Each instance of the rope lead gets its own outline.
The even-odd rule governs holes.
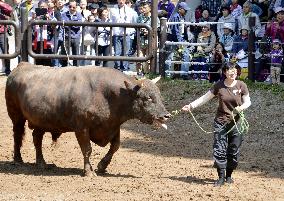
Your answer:
[[[235,127],[240,135],[245,134],[247,134],[249,129],[249,124],[245,117],[244,113],[243,111],[239,112],[235,110],[232,113],[232,118],[234,122],[234,126],[226,133],[232,132],[230,131]],[[215,132],[210,132],[203,129],[197,121],[195,117],[191,111],[190,109],[189,112],[192,117],[194,121],[198,126],[204,133],[209,134],[213,133]],[[240,117],[239,122],[239,126],[237,126],[237,122],[235,121],[234,112],[236,112],[238,113]],[[182,110],[176,110],[171,112],[173,113],[171,114],[175,115],[179,114]]]

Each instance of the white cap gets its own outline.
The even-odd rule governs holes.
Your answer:
[[[249,27],[247,25],[243,25],[240,30],[244,30],[242,29],[249,31]]]
[[[274,11],[276,14],[281,11],[284,11],[284,8],[282,7],[276,7]]]
[[[224,28],[225,28],[229,29],[233,31],[234,30],[233,25],[232,23],[224,23],[223,29]]]

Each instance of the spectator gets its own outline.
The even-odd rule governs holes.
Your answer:
[[[117,56],[126,56],[129,54],[130,46],[130,39],[131,29],[126,29],[125,37],[124,36],[124,31],[125,29],[120,27],[114,27],[113,30],[113,35],[114,55]],[[115,7],[110,10],[110,18],[112,22],[117,23],[135,23],[135,15],[133,14],[133,10],[125,4],[126,0],[117,0],[118,5],[113,6]],[[129,70],[129,62],[127,61],[115,61],[115,63],[114,68],[119,69],[123,71],[125,70]]]
[[[135,28],[130,28],[130,48],[128,56],[132,56],[134,55],[136,51],[137,41],[136,31]],[[136,23],[138,15],[137,13],[134,9],[134,5],[135,5],[132,0],[126,0],[126,5],[131,8],[131,10],[135,20]]]
[[[247,26],[243,26],[240,31],[241,34],[236,36],[235,36],[233,45],[232,52],[235,55],[240,51],[242,50],[246,52],[248,51],[248,35],[249,27]]]
[[[274,12],[274,13],[278,13],[276,12],[278,7],[282,7],[283,9],[284,5],[284,1],[282,0],[272,0],[270,4],[270,9],[271,7]]]
[[[83,17],[83,21],[87,21],[88,20],[88,16],[91,15],[91,11],[87,9],[87,0],[81,0],[80,3],[80,10],[81,14]]]
[[[229,23],[225,23],[223,27],[223,35],[219,38],[219,42],[223,44],[224,44],[224,48],[227,52],[231,52],[232,50],[234,39],[233,24]]]
[[[242,11],[242,7],[238,4],[238,0],[232,0],[232,4],[230,5],[231,15],[237,19],[240,15],[241,17]]]
[[[249,0],[251,4],[251,11],[259,16],[259,19],[261,15],[262,17],[263,12],[261,8],[256,4],[254,0]]]
[[[216,37],[214,32],[210,30],[210,24],[208,24],[202,26],[202,30],[199,34],[197,39],[197,43],[202,43],[207,45],[201,45],[197,47],[197,52],[194,54],[193,59],[194,62],[207,62],[208,61],[210,52],[212,52],[213,48],[215,47],[216,41]],[[193,65],[194,72],[195,71],[200,71],[200,70],[204,71],[208,71],[209,67],[207,64],[202,64],[204,65]],[[193,79],[197,79],[206,80],[208,79],[208,74],[204,73],[200,74],[195,73],[193,76]]]
[[[160,0],[158,4],[158,16],[159,18],[164,17],[168,19],[170,18],[175,8],[175,5],[170,1],[172,0]]]
[[[97,19],[98,18],[98,14],[97,11],[99,7],[99,5],[94,3],[92,3],[89,7],[89,9],[92,15],[96,17],[94,18]]]
[[[239,35],[235,36],[232,49],[232,59],[236,61],[236,62],[239,61],[238,65],[239,64],[242,67],[247,67],[248,63],[247,64],[248,42],[248,35],[249,27],[247,26],[243,26],[240,31],[242,33]]]
[[[231,11],[229,7],[227,6],[223,6],[221,9],[222,13],[222,17],[218,19],[220,20],[217,21],[221,24],[217,24],[217,34],[220,39],[224,33],[224,28],[223,30],[224,24],[224,23],[228,24],[229,23],[233,25],[229,27],[234,33],[235,29],[235,18],[231,15]]]
[[[8,39],[7,35],[8,27],[7,25],[0,25],[0,53],[3,54],[10,54],[8,53],[9,47]],[[5,0],[1,0],[0,3],[0,8],[1,12],[0,16],[0,20],[9,20],[11,16],[13,11],[12,7],[8,4],[3,1]],[[10,60],[8,59],[3,59],[3,62],[2,62],[5,69],[5,74],[8,75],[10,74]]]
[[[23,2],[22,2],[20,6],[21,7],[25,8],[26,10],[26,17],[28,17],[28,20],[31,20],[34,12],[35,12],[34,0],[27,0]]]
[[[184,24],[172,24],[174,25],[170,25],[168,30],[169,32],[168,37],[168,41],[179,42],[186,42],[185,39],[185,33],[187,28],[185,28]],[[185,22],[185,16],[187,12],[189,9],[188,5],[184,2],[180,2],[177,6],[177,12],[173,14],[169,20],[171,22]],[[172,46],[167,50],[170,52],[170,53],[167,58],[169,58],[166,60],[173,60],[173,58],[176,50],[177,52],[179,48]],[[166,68],[167,70],[171,69],[171,65],[167,64],[166,63]]]
[[[168,40],[170,41],[179,42],[183,42],[185,41],[184,36],[185,32],[185,28],[184,24],[175,24],[169,26],[169,30],[170,32]],[[188,5],[184,2],[180,2],[178,5],[178,11],[174,14],[172,16],[169,20],[171,22],[185,22],[185,16],[187,12],[189,9]]]
[[[81,28],[80,26],[79,26],[73,26],[69,27],[63,27],[65,28],[61,29],[61,32],[65,46],[63,48],[62,54],[67,54],[67,52],[69,56],[70,49],[70,47],[72,51],[72,55],[79,55],[80,51]],[[66,12],[62,14],[62,20],[65,21],[77,21],[82,22],[83,18],[80,12],[77,11],[77,4],[75,0],[71,0],[69,3],[69,11]],[[77,60],[73,60],[73,66],[78,66],[79,64]]]
[[[270,7],[269,2],[271,0],[251,0],[253,4],[261,9],[262,13],[263,14],[259,15],[260,21],[263,22],[267,22],[269,18],[268,19],[269,13],[269,5]],[[284,4],[284,1],[283,2]]]
[[[61,26],[57,26],[56,28],[55,35],[56,36],[54,36],[56,40],[54,42],[54,50],[56,54],[60,53],[61,54],[63,52],[64,46],[62,34],[61,35],[62,29],[61,31],[62,27]],[[65,3],[65,0],[55,0],[55,4],[54,15],[57,21],[62,21],[62,14],[66,12],[68,12],[68,8]],[[52,66],[57,67],[63,66],[67,66],[67,60],[62,60],[54,59],[53,62]]]
[[[48,12],[49,16],[53,18],[57,18],[55,16],[55,5],[53,0],[48,0],[47,2]]]
[[[35,53],[39,54],[43,53],[44,54],[52,54],[54,46],[53,43],[53,35],[54,37],[53,27],[49,25],[44,25],[40,26],[35,24],[34,29],[34,37],[33,48]],[[51,16],[48,12],[48,7],[47,2],[41,0],[38,4],[38,8],[43,9],[46,11],[44,13],[38,12],[36,12],[34,17],[33,18],[33,19],[40,20],[47,20],[47,21],[51,20],[52,21],[57,19]],[[50,59],[35,59],[35,64],[37,65],[41,65],[52,66],[52,60]]]
[[[196,7],[195,12],[195,18],[196,22],[200,22],[199,21],[202,16],[202,10],[203,12],[202,7],[201,5],[200,5]]]
[[[272,49],[270,53],[271,61],[270,73],[271,75],[271,83],[274,84],[279,84],[280,82],[280,76],[281,68],[283,61],[283,50],[281,46],[281,43],[279,39],[274,39],[272,43]]]
[[[216,43],[216,44],[210,55],[209,62],[211,63],[209,69],[209,82],[212,83],[216,82],[220,80],[222,75],[222,68],[226,60],[227,63],[229,60],[229,56],[222,43]]]
[[[20,12],[21,4],[21,0],[13,0],[13,14],[12,21],[13,19],[16,23],[16,24],[20,25],[20,20],[21,10]]]
[[[141,2],[139,7],[143,7],[143,14],[140,14],[137,19],[137,23],[143,23],[147,25],[151,26],[151,6],[149,2]],[[146,29],[141,29],[140,34],[140,46],[141,48],[139,53],[139,57],[144,57],[147,55],[148,51],[148,41],[149,37],[148,32]],[[137,62],[136,69],[138,74],[143,76],[143,74],[148,73],[149,73],[150,69],[150,67],[148,62],[143,63],[139,62]],[[159,19],[157,19],[158,24],[157,27],[159,27]]]
[[[213,19],[216,20],[216,16],[217,16],[221,6],[222,2],[221,0],[201,0],[201,4],[203,9],[208,9],[210,14],[210,18],[211,17],[215,18]]]
[[[196,22],[214,22],[214,18],[209,16],[211,15],[210,14],[208,9],[204,9],[202,12],[202,17]],[[198,34],[202,31],[202,27],[200,26],[195,26],[194,31],[195,36],[197,39]]]
[[[95,48],[95,43],[96,39],[94,33],[95,35],[95,27],[88,27],[90,26],[86,27],[85,26],[84,44],[83,54],[95,56],[96,55]],[[80,66],[90,65],[95,65],[95,61],[93,60],[81,60]],[[95,21],[96,20],[94,15],[89,15],[87,19],[88,22],[94,23]]]
[[[203,9],[201,18],[197,21],[200,22],[213,22],[214,20],[214,18],[210,17],[210,13],[208,9]]]
[[[278,9],[275,9],[276,16],[276,20],[273,21],[267,25],[266,31],[266,35],[271,37],[272,39],[273,40],[277,38],[283,43],[284,41],[284,8],[280,7],[276,8]]]
[[[97,31],[98,35],[97,40],[98,45],[98,49],[97,56],[101,56],[101,55],[105,56],[109,56],[110,54],[110,27],[103,27],[99,26]],[[107,7],[105,6],[98,9],[98,19],[94,20],[97,22],[110,23],[111,21],[109,18],[109,11]],[[103,62],[103,67],[110,67],[109,64],[110,63],[106,60],[104,61]],[[101,61],[96,61],[95,64],[96,66],[100,66],[101,65]]]
[[[249,18],[251,17],[255,17],[256,21],[255,22],[255,26],[253,27],[253,31],[254,31],[256,36],[258,36],[258,35],[261,30],[261,26],[260,21],[258,15],[254,13],[251,11],[252,7],[252,4],[248,1],[246,1],[243,6],[243,11],[241,15],[238,19],[238,27],[239,29],[245,26],[249,26]]]

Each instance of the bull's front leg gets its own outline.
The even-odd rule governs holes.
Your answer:
[[[36,151],[36,165],[40,167],[40,168],[44,168],[46,167],[46,163],[43,157],[42,150],[42,143],[43,137],[45,132],[39,129],[34,129],[32,134],[33,136],[33,141]]]
[[[87,129],[85,129],[82,131],[75,132],[77,140],[80,146],[84,159],[84,176],[91,176],[93,175],[92,172],[93,171],[89,159],[92,152],[92,149],[90,141],[89,130]]]
[[[113,139],[111,140],[110,144],[110,148],[108,152],[104,157],[99,163],[97,167],[98,168],[97,171],[99,173],[105,173],[107,167],[110,163],[114,153],[119,149],[120,145],[120,128],[117,132],[117,133]]]

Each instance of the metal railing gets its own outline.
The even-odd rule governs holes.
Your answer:
[[[19,54],[20,56],[21,49],[20,45],[21,37],[21,32],[18,24],[11,20],[0,20],[0,25],[5,27],[4,28],[5,32],[0,34],[4,34],[4,44],[2,44],[4,48],[4,53],[3,51],[0,55],[0,59],[9,59],[16,58]],[[15,50],[13,53],[9,53],[8,48],[8,35],[7,30],[9,26],[12,26],[14,29],[13,35],[15,42]]]
[[[126,46],[125,42],[126,34],[126,28],[135,28],[137,36],[137,41],[140,41],[140,29],[147,29],[149,36],[152,36],[152,28],[146,24],[136,23],[117,23],[87,22],[74,22],[70,21],[66,22],[62,21],[34,20],[29,22],[27,29],[28,33],[27,38],[28,52],[30,56],[36,59],[65,59],[90,60],[114,61],[130,61],[143,62],[149,60],[153,55],[153,49],[151,48],[152,44],[152,37],[148,37],[148,43],[147,47],[149,51],[145,57],[140,57],[139,55],[132,57],[127,56],[126,52],[124,52],[124,56],[112,56],[112,52],[110,49],[110,56],[81,55],[59,55],[54,50],[53,54],[48,54],[38,53],[40,54],[34,52],[32,46],[33,43],[32,38],[32,32],[35,25],[43,26],[44,25],[52,26],[56,27],[57,26],[61,26],[64,28],[68,28],[72,26],[80,26],[84,30],[85,27],[110,27],[110,46],[112,46],[112,41],[113,35],[112,33],[113,27],[119,27],[124,28],[124,46]],[[70,30],[69,32],[69,37],[67,37],[63,40],[67,40],[66,42],[70,43],[71,38],[70,35]],[[82,31],[82,40],[81,45],[84,46],[84,31]],[[96,42],[98,38],[98,29],[96,29]],[[140,50],[140,46],[138,42],[137,51],[138,53]],[[96,43],[96,51],[98,48],[98,43]],[[58,37],[55,36],[54,40],[58,40]]]

